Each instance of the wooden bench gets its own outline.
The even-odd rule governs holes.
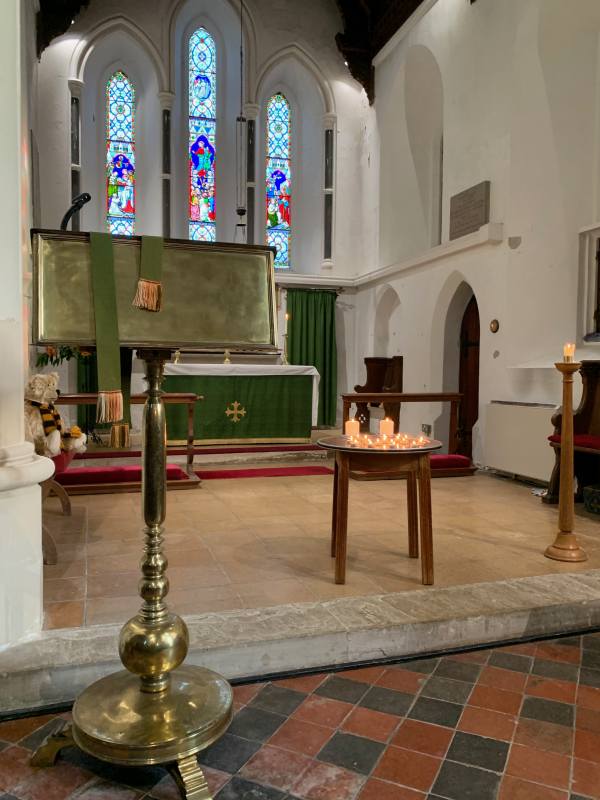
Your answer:
[[[170,479],[167,474],[167,488],[180,489],[196,488],[201,482],[193,470],[194,448],[194,415],[196,403],[204,397],[194,393],[164,393],[161,398],[165,404],[186,404],[188,408],[186,452],[186,479]],[[68,494],[83,494],[124,492],[139,491],[142,482],[137,481],[126,481],[98,483],[79,483],[63,486]],[[81,405],[96,405],[98,393],[91,393],[60,394],[54,405],[76,406]],[[143,405],[146,400],[146,394],[132,394],[130,398],[131,405]],[[123,449],[121,458],[128,458],[128,451]]]
[[[450,416],[447,454],[432,454],[431,459],[431,465],[432,477],[451,477],[472,476],[476,470],[469,458],[457,453],[459,441],[458,432],[459,408],[462,397],[461,393],[360,393],[342,393],[343,407],[343,424],[350,419],[350,406],[368,403],[397,403],[399,408],[402,403],[450,403]],[[364,480],[387,479],[400,476],[393,476],[388,473],[379,475],[373,473],[362,475],[354,471],[350,476],[358,480]],[[399,431],[399,423],[394,421],[395,432]]]
[[[574,470],[577,481],[576,501],[583,502],[583,486],[600,483],[600,360],[583,360],[579,371],[582,379],[582,395],[580,403],[573,415],[574,445]],[[554,432],[549,438],[549,443],[555,454],[555,463],[550,479],[547,493],[542,497],[542,501],[549,504],[557,504],[559,497],[562,407],[552,417]]]

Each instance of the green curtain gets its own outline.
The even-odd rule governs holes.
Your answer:
[[[289,288],[287,292],[287,311],[290,316],[288,324],[288,359],[290,364],[314,365],[320,374],[320,383],[318,425],[336,425],[337,393],[337,354],[335,316],[336,293],[331,291],[321,291]]]
[[[98,388],[96,351],[92,351],[91,356],[77,359],[77,391],[82,393],[97,392]],[[123,395],[123,407],[124,413],[123,422],[131,423],[130,406],[132,359],[132,350],[128,348],[120,348],[121,387]],[[82,405],[77,408],[78,426],[88,434],[96,428],[101,429],[111,428],[110,423],[101,425],[96,423],[96,405]]]

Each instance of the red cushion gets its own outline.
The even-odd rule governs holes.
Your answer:
[[[142,470],[140,466],[132,465],[124,465],[122,466],[84,467],[71,469],[57,477],[57,481],[62,485],[68,486],[94,484],[141,482],[142,476]],[[176,465],[171,464],[167,466],[167,480],[183,480],[189,477],[185,471]]]
[[[61,474],[67,469],[75,454],[74,451],[63,451],[58,455],[52,458],[52,460],[55,466],[55,476]]]
[[[432,470],[439,469],[462,468],[471,468],[472,464],[469,458],[465,456],[456,454],[433,454],[430,459],[431,467]]]
[[[574,434],[574,446],[600,450],[600,436],[589,434]],[[559,434],[555,434],[548,437],[549,441],[557,443],[561,443],[561,437]]]

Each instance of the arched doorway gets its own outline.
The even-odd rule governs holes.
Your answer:
[[[479,369],[480,347],[480,321],[478,307],[474,294],[469,301],[463,315],[460,330],[459,383],[458,390],[463,396],[460,406],[458,432],[458,453],[472,458],[472,430],[478,418],[479,402]]]

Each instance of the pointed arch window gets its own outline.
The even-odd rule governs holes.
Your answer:
[[[291,215],[291,124],[290,104],[282,93],[277,93],[268,102],[267,115],[266,190],[266,236],[267,244],[276,248],[275,268],[289,268],[291,264],[290,255]]]
[[[118,70],[107,80],[106,93],[106,199],[107,227],[112,234],[133,236],[135,229],[136,188],[135,183],[135,91],[133,85],[124,72]]]
[[[198,241],[216,241],[215,164],[216,149],[217,77],[217,56],[215,43],[209,32],[201,26],[190,36],[188,60],[189,170],[189,238]]]

